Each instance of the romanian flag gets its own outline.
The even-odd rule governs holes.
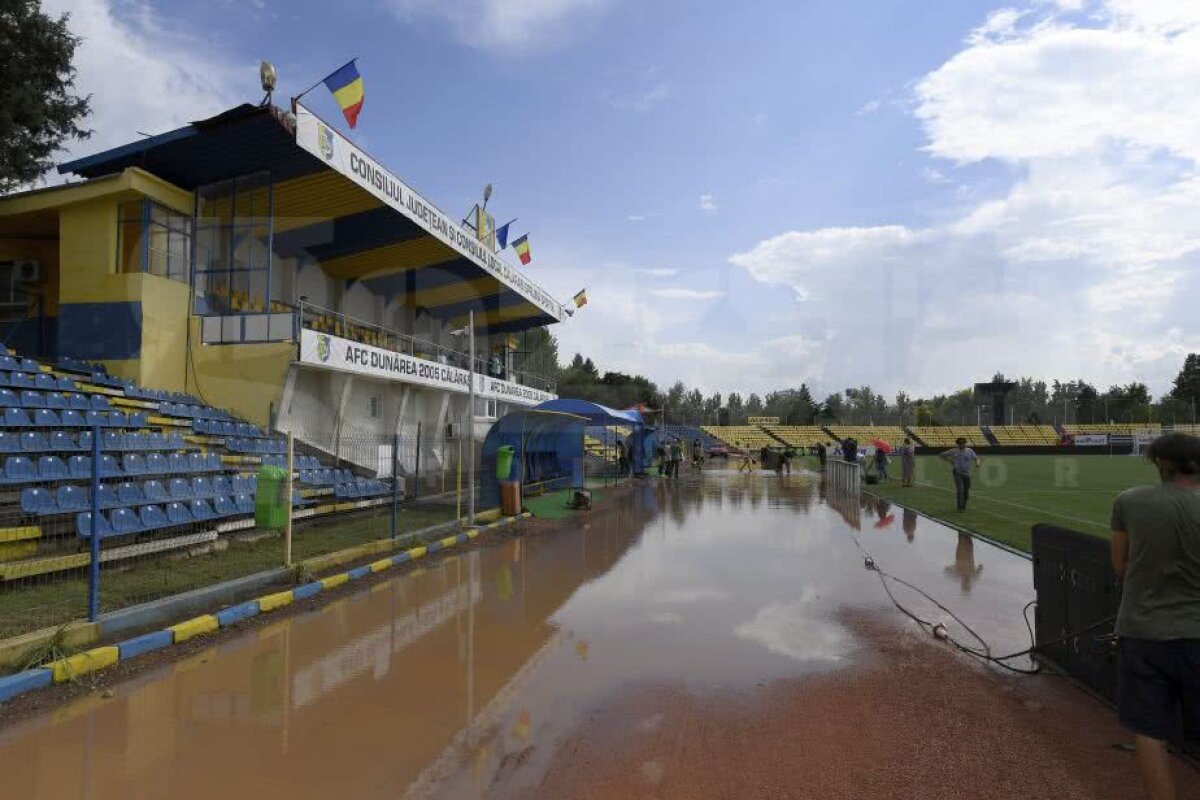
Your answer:
[[[586,305],[588,301],[586,293],[586,289],[579,291],[573,298],[576,308],[580,308]]]
[[[513,241],[512,246],[514,250],[517,254],[522,264],[527,266],[531,261],[531,256],[530,247],[528,241],[528,233]]]
[[[362,107],[364,96],[364,84],[353,59],[345,65],[324,79],[325,84],[341,108],[350,128],[355,128],[358,115]]]

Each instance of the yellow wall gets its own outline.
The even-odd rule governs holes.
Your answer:
[[[295,346],[292,342],[226,345],[199,345],[199,319],[192,317],[192,357],[195,369],[193,375],[189,369],[187,391],[199,395],[211,405],[225,409],[260,426],[267,426],[272,403],[278,408],[288,368],[295,355]]]
[[[0,261],[34,259],[41,263],[42,281],[39,288],[43,295],[42,313],[46,316],[57,315],[59,280],[59,241],[55,239],[18,239],[0,238]]]

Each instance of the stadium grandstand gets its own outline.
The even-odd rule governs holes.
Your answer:
[[[898,426],[855,426],[831,425],[826,429],[839,441],[852,437],[862,445],[868,445],[875,440],[879,439],[897,447],[908,434],[905,430]]]
[[[783,443],[768,433],[762,427],[754,425],[743,425],[739,426],[702,426],[700,431],[718,440],[729,448],[736,450],[758,450],[765,446],[770,448],[781,447]]]
[[[394,467],[353,442],[442,433],[429,448],[403,454],[397,471],[405,477],[454,465],[461,436],[475,443],[507,410],[555,398],[553,384],[523,367],[523,333],[562,320],[562,305],[496,252],[493,221],[480,214],[472,227],[445,213],[300,104],[290,112],[267,104],[238,106],[216,116],[64,164],[58,170],[77,181],[0,198],[0,337],[21,354],[53,365],[68,357],[96,364],[125,385],[193,397],[198,408],[215,409],[266,432],[289,432],[313,452],[383,479]],[[473,381],[477,405],[468,411],[467,396]]]
[[[997,446],[1033,446],[1054,445],[1059,443],[1061,437],[1057,430],[1051,425],[1030,425],[991,426],[990,430]]]
[[[988,447],[989,443],[981,428],[977,426],[911,426],[907,428],[919,442],[926,446],[936,448],[947,448],[955,446],[957,438],[962,437],[967,440],[967,444],[973,448]]]
[[[1161,433],[1162,427],[1160,423],[1100,423],[1096,424],[1066,424],[1062,425],[1064,432],[1072,436],[1081,435],[1092,435],[1103,434],[1123,436],[1127,437],[1139,432],[1151,432],[1155,434]],[[1175,426],[1177,430],[1185,426]]]
[[[819,426],[763,425],[763,429],[773,437],[787,445],[794,447],[805,448],[822,443],[826,443],[832,440],[831,434],[823,428]]]

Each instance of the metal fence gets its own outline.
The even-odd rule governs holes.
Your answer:
[[[444,431],[405,437],[344,436],[337,456],[295,442],[292,477],[292,534],[256,526],[257,474],[264,461],[284,466],[286,453],[263,456],[236,455],[190,438],[186,449],[163,452],[129,449],[135,438],[96,427],[44,446],[41,455],[9,456],[0,490],[0,638],[57,625],[301,561],[315,556],[465,516],[470,487],[479,481],[463,454],[468,442],[448,440]]]

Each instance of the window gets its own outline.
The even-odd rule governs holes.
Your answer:
[[[118,220],[118,270],[124,273],[144,272],[186,283],[191,279],[192,220],[190,216],[173,211],[146,198],[120,204]]]
[[[196,289],[200,313],[254,313],[270,310],[271,300],[268,279],[271,263],[271,236],[273,189],[268,172],[260,172],[200,187],[197,191],[196,258]]]
[[[378,419],[380,415],[380,396],[370,396],[369,400],[370,410],[370,417],[373,419]]]

